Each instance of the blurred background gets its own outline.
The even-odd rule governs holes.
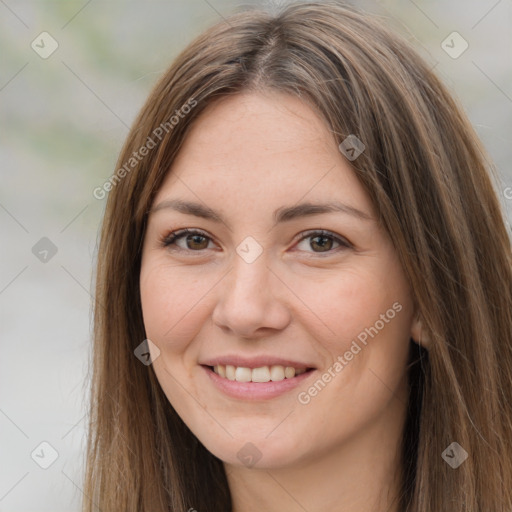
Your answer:
[[[0,226],[1,232],[0,313],[0,512],[78,512],[81,503],[91,325],[92,288],[98,233],[106,199],[96,199],[92,192],[112,174],[125,136],[148,93],[179,51],[205,28],[238,10],[257,5],[275,9],[286,1],[182,0],[153,1],[88,0],[0,0]],[[351,2],[382,15],[424,56],[462,105],[495,162],[501,179],[495,184],[509,222],[512,217],[512,0],[404,0],[356,1]]]

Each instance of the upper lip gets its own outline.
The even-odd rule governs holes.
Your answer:
[[[227,355],[206,359],[200,362],[201,365],[211,366],[224,365],[230,365],[238,367],[244,367],[252,369],[267,366],[280,365],[286,367],[292,367],[296,369],[305,369],[314,368],[314,366],[306,363],[267,355],[262,355],[248,358],[238,355]]]

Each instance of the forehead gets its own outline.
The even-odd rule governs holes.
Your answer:
[[[189,159],[208,160],[211,154],[225,162],[231,161],[240,162],[246,161],[256,156],[260,157],[251,163],[256,166],[262,160],[286,157],[291,160],[312,154],[327,161],[332,157],[331,153],[335,144],[327,126],[307,104],[292,96],[274,92],[240,94],[222,98],[205,109],[190,131],[176,164],[185,156]],[[206,155],[205,148],[209,151]]]
[[[305,200],[313,202],[342,200],[368,212],[372,212],[372,205],[349,163],[340,152],[334,138],[322,118],[306,103],[295,97],[279,93],[246,93],[224,98],[209,106],[194,123],[154,202],[177,195],[181,198],[206,200],[224,208],[237,204],[275,204],[275,208]]]

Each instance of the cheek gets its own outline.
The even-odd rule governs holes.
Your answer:
[[[340,401],[362,418],[381,406],[388,398],[389,390],[397,389],[401,384],[405,371],[413,312],[412,302],[408,285],[397,261],[390,257],[374,264],[344,272],[340,278],[332,281],[329,293],[322,296],[316,304],[318,311],[324,311],[323,320],[330,328],[329,336],[322,339],[333,363],[341,360],[334,371],[336,375],[330,388],[333,394],[340,397]],[[332,396],[328,392],[317,402],[326,408]]]
[[[179,352],[185,349],[190,340],[194,338],[204,322],[207,314],[204,304],[208,290],[212,288],[208,279],[201,279],[196,276],[191,278],[190,273],[186,273],[177,268],[162,264],[152,265],[149,261],[142,266],[140,282],[141,298],[143,318],[147,336],[158,345],[160,349],[169,352]]]
[[[318,380],[299,390],[299,402],[304,408],[299,408],[303,418],[307,415],[324,419],[328,410],[330,418],[322,423],[322,439],[328,440],[346,438],[375,421],[389,409],[394,410],[400,403],[408,354],[410,326],[413,312],[406,284],[396,267],[387,266],[387,273],[379,266],[367,271],[356,270],[343,272],[343,277],[331,280],[326,293],[316,294],[308,304],[313,311],[323,312],[320,316],[329,329],[323,328],[327,335],[320,340],[328,354],[329,364],[321,373]],[[318,443],[318,432],[313,429],[306,433],[304,442]]]
[[[404,322],[394,320],[401,316],[407,316],[397,310],[404,309],[407,299],[407,290],[401,277],[392,266],[383,267],[379,264],[346,268],[335,273],[330,273],[320,280],[311,281],[297,280],[294,290],[307,310],[307,315],[310,320],[308,330],[316,333],[319,339],[330,354],[334,357],[348,350],[353,340],[359,336],[363,340],[369,329],[377,322],[377,329],[389,332],[391,324],[395,324],[393,330],[395,334],[404,328]]]

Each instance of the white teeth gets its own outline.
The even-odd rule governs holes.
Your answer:
[[[226,378],[230,380],[235,380],[235,367],[231,365],[226,365],[225,370]]]
[[[252,369],[245,367],[236,367],[232,365],[217,365],[213,367],[213,371],[220,376],[233,381],[235,380],[239,382],[256,382],[263,383],[271,381],[281,381],[286,378],[289,379],[307,372],[305,368],[297,369],[280,365],[265,366]]]
[[[292,367],[286,367],[284,371],[286,379],[287,378],[293,378],[295,375],[295,369]]]
[[[270,371],[268,366],[264,366],[266,367],[255,368],[252,370],[252,374],[251,378],[252,382],[269,382],[270,380]]]
[[[251,369],[244,367],[237,367],[235,371],[235,380],[239,382],[250,382],[252,377],[252,373]]]
[[[285,377],[284,367],[280,365],[272,365],[270,369],[270,379],[273,381],[279,381],[284,379]]]

